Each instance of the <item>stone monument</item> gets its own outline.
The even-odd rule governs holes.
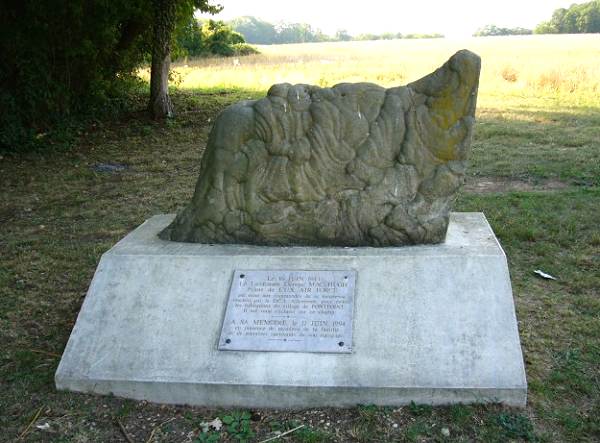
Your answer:
[[[271,87],[265,99],[238,103],[226,109],[216,120],[202,162],[200,175],[192,202],[161,235],[162,239],[207,243],[238,243],[265,245],[372,246],[390,246],[442,242],[446,234],[450,206],[463,180],[473,127],[480,67],[480,57],[468,51],[460,51],[435,72],[409,85],[387,89],[370,83],[340,84],[330,88],[302,85],[279,84]]]
[[[527,388],[506,257],[482,213],[450,213],[451,204],[463,180],[473,127],[480,65],[479,56],[462,50],[434,73],[406,86],[387,90],[372,84],[343,84],[328,88],[285,84],[273,86],[265,99],[242,102],[226,109],[218,118],[211,133],[192,202],[178,215],[153,216],[103,255],[56,373],[57,388],[172,403],[232,407],[293,407],[352,406],[356,404],[400,405],[412,402],[434,404],[493,402],[522,407],[526,401]]]

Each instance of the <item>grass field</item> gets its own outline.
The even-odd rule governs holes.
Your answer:
[[[559,36],[526,36],[456,39],[391,40],[266,46],[257,46],[261,54],[239,58],[219,58],[181,61],[176,64],[176,80],[181,88],[189,89],[206,88],[240,88],[261,91],[273,84],[283,82],[316,84],[322,86],[331,86],[337,83],[366,81],[388,86],[396,86],[413,81],[431,72],[458,50],[466,48],[478,53],[483,58],[480,94],[481,106],[505,105],[506,97],[536,99],[532,105],[544,107],[549,99],[571,105],[597,106],[600,102],[600,35],[563,35]]]
[[[0,441],[104,442],[121,441],[150,442],[260,441],[303,425],[277,441],[314,442],[346,441],[377,442],[400,441],[487,441],[596,442],[600,436],[600,35],[474,39],[466,41],[424,40],[260,47],[264,54],[238,59],[215,59],[178,64],[175,77],[181,81],[173,91],[178,118],[161,125],[148,120],[143,111],[145,97],[140,97],[139,111],[88,127],[73,148],[0,157]],[[52,378],[101,254],[153,214],[177,211],[190,198],[211,123],[223,106],[238,100],[262,95],[272,82],[283,81],[330,85],[343,81],[371,81],[387,85],[407,83],[425,74],[462,46],[477,52],[484,58],[477,123],[468,181],[456,205],[456,210],[485,212],[508,256],[529,386],[529,403],[525,410],[488,406],[378,408],[366,405],[347,410],[265,411],[230,411],[156,405],[113,398],[55,392]],[[200,424],[217,416],[238,426],[203,433]],[[97,172],[95,165],[111,162],[123,164],[125,169],[115,172]],[[558,281],[544,281],[532,273],[538,268],[558,277]]]

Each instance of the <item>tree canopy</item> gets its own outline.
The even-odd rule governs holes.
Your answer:
[[[236,31],[243,35],[247,42],[251,44],[274,44],[297,43],[329,41],[331,39],[319,30],[306,23],[286,23],[282,22],[275,24],[270,23],[252,16],[244,16],[229,21],[228,24]]]
[[[0,68],[0,150],[15,150],[42,144],[49,130],[68,126],[70,121],[117,109],[125,104],[131,87],[136,81],[136,71],[141,64],[149,61],[152,53],[154,12],[158,4],[157,0],[130,0],[118,2],[107,0],[49,0],[41,2],[30,0],[6,0],[0,11],[0,53],[3,59]],[[221,7],[210,4],[208,0],[174,0],[176,28],[189,23],[196,9],[212,13],[220,11]],[[216,48],[218,38],[214,37],[210,44]]]
[[[532,34],[532,30],[519,27],[513,28],[507,28],[499,27],[495,25],[488,25],[478,29],[473,35],[474,37],[489,36],[496,36],[519,35],[528,35]]]
[[[175,38],[176,44],[174,58],[178,58],[184,56],[189,56],[194,57],[212,55],[228,56],[237,55],[245,55],[259,52],[254,48],[247,44],[242,34],[233,30],[229,25],[222,21],[208,20],[199,20],[192,16],[187,23],[177,29]]]
[[[247,42],[253,44],[281,44],[315,42],[338,41],[367,40],[387,40],[405,38],[439,38],[444,36],[441,34],[409,34],[404,35],[400,33],[387,32],[380,34],[367,33],[354,36],[350,35],[347,30],[341,29],[336,32],[334,36],[327,35],[320,30],[305,23],[279,23],[275,24],[250,16],[245,16],[236,18],[228,22],[233,29],[243,35]]]
[[[537,34],[559,34],[568,33],[572,34],[583,33],[600,33],[600,0],[595,0],[586,3],[578,4],[574,4],[567,9],[563,8],[555,10],[550,20],[542,23],[537,26],[534,31]]]
[[[146,35],[151,16],[148,0],[132,0],[127,2],[50,0],[42,2],[13,0],[4,3],[0,17],[0,53],[4,54],[0,69],[0,146],[4,147],[26,143],[42,136],[46,128],[66,116],[98,106],[107,97],[114,97],[117,91],[126,81],[113,82],[117,77],[121,80],[131,79],[131,73],[149,51]]]

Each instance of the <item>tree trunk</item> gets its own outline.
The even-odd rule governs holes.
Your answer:
[[[169,118],[173,116],[174,112],[173,105],[168,93],[168,83],[170,64],[170,41],[175,26],[176,4],[177,0],[153,0],[154,13],[152,55],[151,78],[150,84],[151,90],[150,95],[149,110],[153,118],[158,119]]]

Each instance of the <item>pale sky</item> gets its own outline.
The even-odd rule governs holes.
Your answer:
[[[488,24],[494,24],[501,27],[515,27],[534,28],[539,22],[550,19],[554,9],[585,1],[567,0],[413,0],[409,1],[395,0],[215,0],[210,3],[224,5],[224,10],[214,18],[222,20],[229,20],[239,16],[250,15],[274,23],[281,21],[308,23],[330,35],[335,33],[337,29],[346,29],[350,34],[394,32],[409,33],[430,33],[437,32],[450,36],[469,36],[478,28]]]

